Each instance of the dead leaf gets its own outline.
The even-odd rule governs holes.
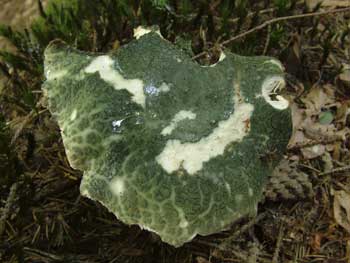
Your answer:
[[[328,85],[318,86],[314,85],[307,94],[302,100],[305,104],[307,112],[310,114],[319,114],[323,108],[327,108],[328,105],[330,105],[334,104],[335,100],[335,95],[334,88],[332,85]]]
[[[322,233],[316,233],[312,239],[310,244],[313,250],[317,253],[320,251],[322,240],[323,236]]]
[[[347,87],[350,87],[350,65],[348,64],[343,64],[343,69],[341,73],[337,76],[337,82],[341,82],[339,83]]]
[[[350,107],[350,100],[347,100],[346,102],[345,100],[337,110],[337,113],[335,117],[336,122],[341,124],[345,126],[346,125],[346,121],[347,117],[350,113],[349,109]]]
[[[327,125],[323,125],[317,122],[316,122],[310,118],[306,118],[301,127],[304,131],[305,136],[308,138],[313,140],[317,142],[322,142],[326,143],[329,141],[345,140],[348,133],[349,132],[347,128],[345,128],[342,130],[337,130],[337,129],[334,124]]]
[[[334,191],[334,205],[333,203],[334,216],[336,223],[343,227],[344,229],[350,233],[350,194],[347,192],[342,190],[340,191]]]
[[[333,152],[332,156],[334,160],[339,161],[340,161],[341,153],[342,146],[341,142],[337,142],[332,146],[334,146],[333,151]]]
[[[307,147],[301,149],[301,151],[305,159],[313,159],[317,157],[322,156],[325,152],[326,148],[325,145],[324,145],[319,144],[315,145]]]
[[[348,85],[350,85],[350,69],[346,69],[348,70],[344,70],[343,73],[342,72],[339,76],[339,79]]]
[[[304,104],[303,106],[296,103],[291,104],[291,108],[293,124],[293,132],[287,148],[294,148],[307,147],[320,144],[326,144],[337,141],[344,141],[350,132],[349,128],[345,127],[344,123],[348,114],[348,104],[344,106],[344,102],[337,101],[335,94],[335,88],[331,85],[325,85],[321,86],[313,86],[307,94],[300,99]],[[322,155],[325,149],[321,148],[306,148],[303,155],[309,159]]]
[[[303,122],[305,118],[304,109],[299,108],[297,104],[296,103],[292,103],[290,109],[291,107],[291,111],[293,126],[293,131],[288,146],[288,148],[292,148],[299,147],[299,145],[304,145],[309,143],[311,141],[304,137],[306,136],[305,135],[302,126]]]
[[[324,166],[323,172],[328,172],[334,169],[334,167],[332,157],[329,152],[325,152],[325,153],[322,157],[322,159]]]

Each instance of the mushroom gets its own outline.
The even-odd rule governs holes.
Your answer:
[[[153,30],[140,30],[136,39],[109,54],[97,54],[78,51],[59,41],[52,42],[45,51],[45,70],[46,80],[43,87],[48,100],[48,108],[59,124],[67,156],[71,166],[84,172],[80,188],[82,195],[100,202],[126,224],[136,224],[159,235],[163,241],[177,247],[191,240],[197,235],[208,235],[225,229],[234,221],[244,216],[256,214],[258,202],[262,200],[264,187],[270,173],[281,157],[290,137],[291,123],[288,101],[279,94],[279,90],[285,86],[283,67],[278,60],[268,57],[244,57],[226,51],[215,65],[205,67],[192,60],[187,53],[163,38]]]

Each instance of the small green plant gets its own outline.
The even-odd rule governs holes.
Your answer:
[[[152,0],[153,5],[157,8],[161,8],[162,9],[166,7],[167,4],[168,6],[168,0]]]

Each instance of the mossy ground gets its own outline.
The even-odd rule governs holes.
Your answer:
[[[198,59],[198,63],[209,64],[217,60],[219,52],[218,43],[248,30],[272,18],[325,10],[319,5],[309,6],[303,1],[280,0],[268,1],[194,1],[184,0],[154,1],[117,1],[113,0],[93,1],[55,1],[41,15],[28,30],[16,31],[4,26],[0,27],[0,34],[8,38],[17,52],[11,53],[0,50],[0,69],[6,78],[0,95],[0,197],[2,210],[0,216],[0,262],[193,262],[350,262],[350,236],[348,231],[341,226],[334,206],[336,193],[341,190],[349,193],[350,178],[349,173],[350,154],[349,129],[350,123],[349,116],[350,96],[348,70],[350,57],[349,12],[316,17],[282,21],[229,43],[226,48],[241,55],[258,55],[265,54],[279,58],[286,68],[290,91],[299,110],[293,120],[304,117],[315,127],[320,124],[324,125],[316,132],[303,126],[297,141],[286,153],[290,161],[294,163],[298,172],[306,172],[313,181],[315,195],[308,200],[267,202],[259,206],[259,215],[255,220],[243,219],[227,231],[207,237],[200,237],[178,249],[173,248],[159,241],[156,236],[135,226],[127,226],[121,223],[102,206],[80,196],[79,189],[81,173],[70,168],[65,156],[58,128],[48,112],[40,89],[43,79],[43,50],[52,39],[60,38],[79,49],[91,51],[107,51],[129,42],[132,37],[132,29],[141,24],[158,24],[165,38],[180,43],[195,55],[203,51],[211,51]],[[345,223],[347,216],[345,209],[341,213]],[[316,145],[317,150],[309,148]],[[336,6],[327,6],[327,10]]]

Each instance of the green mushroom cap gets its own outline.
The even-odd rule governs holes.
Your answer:
[[[137,38],[111,54],[95,54],[78,51],[58,41],[52,42],[45,51],[45,70],[46,80],[43,86],[51,113],[58,122],[69,162],[73,168],[85,171],[80,187],[82,195],[102,203],[122,221],[128,224],[136,224],[158,234],[163,241],[175,246],[180,246],[198,234],[207,235],[223,230],[232,222],[246,215],[255,215],[268,176],[279,158],[263,158],[271,152],[280,157],[287,144],[291,129],[291,123],[287,100],[275,93],[279,88],[284,87],[283,68],[278,60],[267,57],[243,57],[228,52],[222,53],[219,62],[210,66],[202,66],[191,59],[186,52],[164,39],[156,31],[142,30],[136,34]]]

